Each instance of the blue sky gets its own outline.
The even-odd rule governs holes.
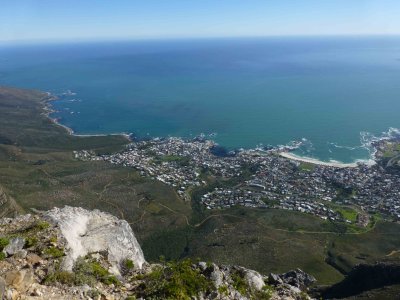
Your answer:
[[[212,37],[241,36],[310,35],[375,34],[400,34],[400,0],[394,0],[143,0],[139,1],[133,0],[0,0],[0,41],[26,40],[115,39]]]

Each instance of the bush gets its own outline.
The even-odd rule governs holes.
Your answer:
[[[145,286],[145,290],[143,291],[147,298],[166,299],[189,299],[197,295],[201,292],[208,292],[216,288],[200,273],[200,271],[192,267],[192,262],[189,258],[179,262],[169,262],[163,267],[156,268],[150,273],[144,276]]]
[[[0,238],[0,251],[2,251],[9,243],[9,239],[5,238]]]
[[[267,285],[265,285],[262,290],[255,293],[255,297],[256,299],[265,300],[270,300],[272,296],[273,292],[273,288],[271,286]]]
[[[91,285],[92,281],[100,281],[108,285],[114,284],[115,286],[120,284],[117,278],[109,273],[100,263],[94,260],[88,260],[80,259],[75,263],[74,271],[76,275],[80,280],[78,281],[87,281],[83,283]]]
[[[45,279],[45,284],[50,284],[59,283],[69,285],[71,286],[75,284],[75,274],[71,272],[63,271],[56,271],[56,272],[49,274]]]
[[[29,248],[35,246],[37,244],[38,240],[36,237],[29,237],[25,238],[25,248]]]
[[[134,268],[134,264],[132,260],[128,259],[126,259],[124,263],[125,268],[130,270]]]
[[[228,287],[225,285],[221,285],[218,289],[218,291],[221,295],[226,296],[228,296]]]
[[[42,230],[46,229],[50,227],[50,224],[48,222],[44,221],[39,221],[35,224],[35,228],[38,230]]]
[[[54,258],[59,258],[65,255],[64,250],[53,246],[44,251],[45,253],[46,254]]]
[[[231,274],[232,284],[235,289],[241,294],[243,295],[243,296],[247,294],[248,290],[248,286],[246,282],[243,278],[239,273],[240,272],[236,272]]]
[[[0,261],[4,260],[6,257],[5,253],[4,252],[0,252]]]

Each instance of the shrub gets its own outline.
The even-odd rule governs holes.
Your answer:
[[[218,289],[218,291],[221,295],[226,296],[228,296],[228,287],[225,285],[221,285]]]
[[[0,252],[0,261],[4,260],[6,257],[5,253],[4,252]]]
[[[132,260],[128,259],[127,258],[124,262],[125,269],[126,268],[130,270],[134,268],[134,264]]]
[[[63,249],[60,249],[56,247],[53,246],[45,250],[45,254],[46,254],[54,258],[58,258],[64,256],[65,254]]]
[[[262,289],[262,290],[255,293],[255,297],[256,299],[265,300],[270,300],[272,296],[273,292],[273,288],[270,286],[269,285],[265,285]]]
[[[91,285],[92,281],[100,281],[108,285],[114,284],[119,286],[119,282],[117,278],[109,273],[100,263],[94,260],[89,260],[79,259],[76,263],[74,269],[77,277],[80,278],[80,281],[86,281],[85,283]]]
[[[151,273],[144,276],[145,286],[145,292],[146,298],[167,299],[189,299],[199,294],[199,292],[207,292],[216,288],[201,274],[199,270],[192,267],[192,262],[189,258],[179,262],[169,262],[163,267],[155,268]]]
[[[0,251],[2,251],[9,243],[9,239],[5,238],[0,238]]]
[[[25,238],[25,248],[29,248],[35,246],[37,244],[38,240],[36,237],[29,237]]]
[[[246,282],[243,278],[239,273],[240,272],[235,272],[231,274],[232,284],[235,289],[241,294],[243,295],[243,296],[247,294],[248,290],[248,286]]]
[[[71,286],[75,284],[75,274],[71,272],[63,271],[57,271],[55,272],[50,274],[44,279],[45,284],[50,284],[59,283],[69,285]]]
[[[50,224],[48,222],[44,221],[38,221],[35,226],[35,228],[39,230],[43,230],[46,229],[50,227]]]

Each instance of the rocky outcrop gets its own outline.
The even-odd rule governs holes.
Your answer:
[[[109,214],[101,212],[97,210],[89,211],[82,208],[70,207],[67,206],[61,209],[55,208],[46,213],[55,224],[57,224],[67,242],[67,255],[64,261],[64,267],[68,270],[72,270],[74,263],[78,257],[87,255],[89,253],[105,251],[108,253],[108,260],[112,265],[112,273],[120,275],[120,267],[124,260],[129,259],[133,261],[135,267],[140,269],[145,262],[144,256],[140,246],[137,241],[131,228],[125,220],[121,220]]]
[[[309,284],[313,282],[313,278],[300,270],[291,271],[285,274],[265,276],[255,271],[238,266],[228,266],[202,262],[194,263],[189,259],[173,262],[163,262],[159,264],[149,264],[145,262],[142,251],[128,223],[113,216],[96,210],[90,211],[80,208],[66,207],[61,209],[57,208],[33,215],[26,215],[11,219],[0,219],[0,289],[0,299],[13,300],[28,299],[32,300],[47,299],[174,299],[223,300],[272,299],[299,300],[310,299],[305,293]]]
[[[316,279],[312,276],[306,273],[300,269],[296,269],[280,275],[271,273],[269,276],[269,281],[270,283],[275,285],[282,284],[284,283],[295,287],[302,290],[306,289],[316,282]]]

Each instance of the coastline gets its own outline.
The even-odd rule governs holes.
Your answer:
[[[368,166],[376,164],[376,154],[377,148],[372,154],[370,160],[358,160],[352,163],[344,163],[336,161],[329,161],[331,162],[322,161],[318,159],[304,156],[300,156],[292,153],[290,151],[295,149],[302,143],[297,141],[297,144],[285,146],[284,148],[281,147],[275,148],[275,152],[282,157],[292,160],[302,162],[329,167],[340,168],[357,168],[361,164],[368,165]],[[50,114],[56,112],[51,105],[51,101],[57,101],[58,97],[54,95],[49,92],[43,92],[47,95],[43,100],[44,108],[43,106],[44,114],[50,121],[56,125],[61,127],[66,130],[69,135],[77,137],[94,137],[117,136],[121,136],[127,140],[128,143],[133,142],[131,135],[127,133],[122,132],[122,133],[98,134],[77,134],[69,127],[63,124],[56,118],[52,118]],[[384,137],[377,140],[385,140],[390,139],[389,137]],[[389,132],[393,129],[390,127]]]
[[[279,152],[279,155],[288,159],[312,164],[338,168],[354,168],[358,167],[358,163],[348,163],[332,162],[328,162],[320,161],[320,160],[308,157],[303,157],[287,152]]]
[[[57,97],[48,92],[44,92],[47,96],[43,101],[44,105],[43,110],[44,110],[43,115],[47,118],[54,124],[57,126],[61,127],[65,130],[66,130],[69,135],[77,137],[85,137],[116,136],[121,136],[125,138],[128,142],[132,142],[132,140],[129,134],[125,133],[121,133],[101,134],[75,134],[73,130],[69,127],[65,125],[60,123],[57,118],[52,118],[49,114],[56,112],[52,107],[51,105],[51,101],[56,101]]]

